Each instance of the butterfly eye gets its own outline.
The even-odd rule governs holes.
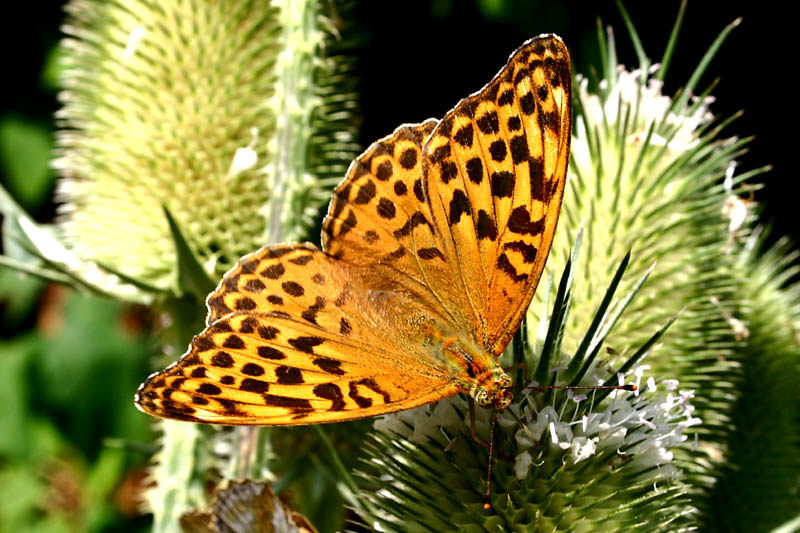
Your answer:
[[[491,405],[492,402],[487,391],[485,389],[481,389],[476,393],[475,398],[476,403],[482,406],[486,406]]]
[[[496,398],[495,407],[499,409],[503,409],[508,408],[511,404],[513,400],[513,393],[508,390],[503,390],[497,399]]]

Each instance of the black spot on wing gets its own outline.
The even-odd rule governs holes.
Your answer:
[[[376,187],[374,183],[369,179],[365,184],[361,185],[356,196],[353,201],[357,204],[362,205],[369,203],[375,196],[376,192]]]
[[[192,339],[192,344],[197,351],[207,351],[216,347],[212,337],[208,336],[198,336]]]
[[[378,167],[375,175],[379,180],[384,181],[388,180],[393,174],[393,167],[391,162],[392,161],[388,160],[381,163]]]
[[[437,164],[450,157],[451,153],[451,147],[449,143],[446,143],[436,148],[430,158],[431,162]]]
[[[405,255],[406,251],[404,247],[401,246],[389,253],[382,256],[381,261],[390,262],[394,261],[401,258]]]
[[[490,111],[479,117],[476,123],[481,132],[485,134],[492,134],[496,133],[500,131],[499,124],[499,119],[497,113],[494,111]]]
[[[529,159],[529,154],[527,141],[524,135],[519,135],[511,138],[510,144],[513,164],[519,164]]]
[[[300,410],[305,411],[309,411],[313,409],[309,401],[305,399],[295,398],[277,395],[265,394],[264,397],[265,404],[270,406],[287,408],[298,411]]]
[[[422,248],[417,251],[417,256],[424,260],[428,260],[432,259],[437,258],[443,261],[445,260],[443,253],[437,248],[433,247],[427,248]]]
[[[260,326],[256,329],[260,337],[265,340],[271,340],[275,338],[279,332],[279,330],[272,326]]]
[[[309,322],[313,324],[318,325],[316,318],[318,313],[323,309],[326,304],[326,299],[321,296],[317,296],[314,304],[301,312],[302,318]]]
[[[395,217],[396,213],[396,207],[394,203],[390,200],[386,198],[381,198],[378,203],[377,210],[378,215],[385,219],[389,220]]]
[[[401,165],[404,169],[409,170],[413,169],[417,162],[418,157],[417,150],[413,148],[406,148],[401,155],[399,161]]]
[[[536,110],[536,105],[534,97],[531,92],[528,92],[520,98],[520,107],[525,115],[530,115]]]
[[[537,87],[537,94],[540,101],[545,101],[548,99],[549,93],[549,89],[547,85],[544,84]]]
[[[492,174],[491,179],[491,187],[492,195],[499,198],[509,198],[512,196],[514,187],[514,175],[508,171],[497,171]]]
[[[219,351],[215,353],[211,360],[211,365],[216,367],[223,368],[230,368],[234,365],[234,361],[231,355],[224,351]]]
[[[250,378],[244,378],[238,387],[244,391],[257,393],[262,394],[266,393],[269,389],[270,385],[268,382],[261,380]]]
[[[285,272],[285,266],[281,263],[277,263],[265,268],[260,275],[268,279],[279,279]]]
[[[332,406],[328,409],[331,411],[339,411],[344,410],[345,406],[344,397],[342,391],[336,384],[330,383],[324,383],[314,386],[313,393],[318,397],[332,401]]]
[[[318,357],[313,360],[313,364],[325,372],[329,374],[340,376],[346,373],[341,368],[341,361],[334,359],[326,357]]]
[[[467,161],[466,166],[467,175],[470,180],[471,181],[476,184],[480,184],[483,178],[483,165],[482,161],[478,156]]]
[[[506,89],[500,96],[497,101],[497,105],[504,106],[513,103],[514,99],[514,89]]]
[[[479,239],[488,239],[494,242],[497,238],[498,234],[495,222],[488,214],[487,212],[481,209],[478,214],[477,229],[477,235]]]
[[[237,311],[247,311],[255,309],[257,306],[256,302],[252,299],[248,297],[242,297],[237,300],[234,306]]]
[[[253,363],[246,363],[241,369],[242,374],[249,376],[257,377],[265,374],[264,368],[260,365]]]
[[[292,281],[287,281],[282,283],[282,288],[285,292],[291,296],[296,297],[302,296],[305,292],[302,286],[296,282]]]
[[[313,254],[306,255],[302,255],[294,257],[288,260],[289,262],[299,266],[303,266],[307,264],[313,260]]]
[[[253,317],[245,317],[241,322],[239,326],[239,332],[248,334],[253,333],[258,325],[258,320]]]
[[[441,163],[441,181],[446,184],[458,176],[458,170],[456,165],[453,161],[447,160]]]
[[[356,217],[353,211],[350,211],[346,219],[342,223],[339,227],[339,237],[343,236],[356,226],[358,222]]]
[[[519,234],[538,235],[543,231],[544,225],[544,217],[535,221],[531,221],[529,212],[527,208],[523,206],[519,206],[513,210],[509,218],[507,227],[511,232]]]
[[[449,207],[449,220],[451,225],[454,225],[458,223],[463,215],[471,216],[471,209],[469,200],[463,190],[459,189],[455,189]]]
[[[525,273],[519,274],[515,268],[511,263],[505,253],[502,253],[498,258],[497,263],[498,269],[503,272],[516,282],[522,282],[527,279],[528,275]]]
[[[218,387],[210,383],[205,382],[200,385],[197,390],[198,393],[208,395],[217,395],[221,394],[222,390]]]
[[[461,145],[468,148],[472,146],[474,133],[472,124],[467,124],[467,125],[458,130],[452,138]]]
[[[223,347],[233,349],[244,349],[246,345],[242,339],[236,335],[229,335],[223,343]]]
[[[301,352],[309,354],[314,354],[313,349],[324,342],[324,339],[316,336],[300,336],[300,337],[289,339],[288,342],[292,347]]]
[[[374,380],[370,378],[366,378],[353,383],[357,384],[355,385],[363,386],[382,396],[384,403],[390,403],[391,399],[390,395],[379,386]]]
[[[266,285],[262,281],[258,279],[249,279],[244,285],[243,289],[249,292],[255,293],[259,293],[266,289]]]
[[[265,359],[272,360],[281,360],[286,358],[286,355],[281,351],[273,347],[269,346],[262,346],[257,346],[257,352],[260,357]]]
[[[490,144],[489,151],[491,156],[494,161],[498,162],[502,162],[506,158],[507,154],[507,149],[506,145],[504,141],[499,139],[494,141]]]
[[[363,409],[371,406],[373,402],[371,398],[364,397],[359,394],[357,386],[355,382],[350,382],[348,396],[355,401],[358,406]]]
[[[301,370],[297,368],[285,366],[280,366],[275,369],[275,375],[276,375],[278,384],[291,385],[295,385],[304,383],[304,379]]]
[[[524,262],[529,264],[534,262],[537,251],[536,247],[531,244],[520,241],[512,241],[504,244],[503,248],[520,253]]]

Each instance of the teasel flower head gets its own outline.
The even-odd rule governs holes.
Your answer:
[[[337,60],[343,46],[329,13],[312,2],[290,3],[239,2],[203,3],[178,0],[157,5],[139,2],[122,4],[77,0],[68,4],[69,19],[65,27],[60,123],[56,169],[62,177],[57,188],[61,205],[57,236],[69,252],[82,261],[95,264],[146,291],[181,291],[179,262],[184,261],[175,233],[207,279],[199,295],[243,256],[267,243],[302,238],[325,199],[331,183],[340,177],[357,149],[354,139],[355,122],[349,112],[353,95],[352,63]]]

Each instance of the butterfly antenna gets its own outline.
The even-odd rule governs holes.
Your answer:
[[[492,506],[490,502],[491,488],[491,480],[494,450],[494,437],[497,414],[496,408],[493,408],[489,443],[489,456],[487,477],[486,484],[486,490],[483,508],[486,510],[490,510]]]
[[[533,390],[538,391],[543,391],[556,389],[560,390],[564,389],[569,390],[606,390],[604,389],[617,390],[634,391],[638,390],[637,384],[626,384],[625,385],[613,386],[571,386],[565,385],[561,386],[553,385],[544,386],[536,385],[537,386],[530,385],[525,387],[524,391],[529,391]]]

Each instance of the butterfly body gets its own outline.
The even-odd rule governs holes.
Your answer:
[[[469,340],[447,335],[432,323],[428,323],[422,333],[423,342],[434,352],[433,357],[441,358],[448,367],[451,379],[458,387],[460,392],[467,394],[482,406],[493,406],[497,408],[507,408],[513,399],[513,379],[502,369],[497,358],[483,348]]]
[[[225,424],[282,425],[324,423],[368,417],[419,406],[463,392],[484,406],[506,407],[512,401],[512,381],[498,359],[519,327],[540,278],[557,223],[565,183],[571,130],[571,77],[568,51],[558,36],[542,35],[524,43],[485,87],[460,101],[443,119],[404,125],[371,146],[353,162],[334,192],[322,229],[322,250],[311,244],[273,244],[242,258],[207,299],[207,328],[192,340],[188,351],[179,361],[148,378],[135,397],[136,406],[148,414],[181,420]]]

